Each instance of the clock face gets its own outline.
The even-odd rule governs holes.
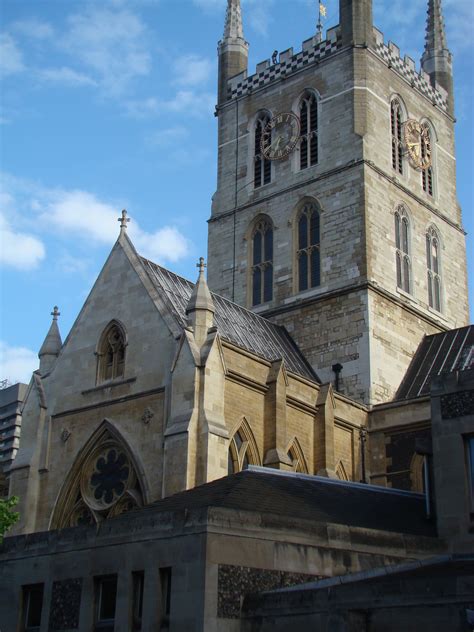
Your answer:
[[[295,148],[300,138],[300,123],[298,118],[294,113],[285,112],[277,115],[268,122],[263,131],[260,144],[261,152],[264,157],[269,160],[281,160],[287,157]]]
[[[421,125],[417,120],[410,119],[405,122],[405,144],[410,158],[415,167],[425,170],[431,166],[432,162],[431,154],[432,152],[430,135],[426,126]]]

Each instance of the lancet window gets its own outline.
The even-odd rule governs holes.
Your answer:
[[[422,169],[421,173],[422,181],[422,188],[429,196],[433,196],[433,179],[434,177],[433,166],[432,164],[426,169]],[[426,137],[422,136],[421,139],[421,153],[422,159],[426,158],[428,148],[427,145],[427,141]],[[432,148],[432,137],[429,126],[425,123],[423,126],[428,134],[429,144]]]
[[[319,159],[318,150],[318,102],[316,97],[313,93],[309,93],[301,99],[299,115],[300,115],[301,136],[300,149],[300,169],[304,169],[310,166],[317,164]]]
[[[440,242],[437,232],[431,227],[426,234],[426,248],[427,270],[428,302],[430,307],[431,307],[438,311],[441,311],[441,280],[440,257]]]
[[[293,471],[303,473],[308,473],[307,467],[303,452],[297,439],[295,438],[292,443],[288,450],[287,454],[292,464]]]
[[[125,351],[126,347],[124,331],[119,324],[113,321],[102,334],[97,352],[98,358],[98,364],[97,381],[102,382],[118,378],[123,377],[125,366]]]
[[[401,104],[397,99],[393,99],[391,103],[391,137],[392,159],[392,166],[398,173],[403,174],[403,148],[402,133],[403,117]]]
[[[310,288],[319,286],[321,281],[320,248],[320,212],[316,203],[309,202],[303,206],[298,216],[297,225],[297,259],[298,281],[298,290],[303,291]]]
[[[228,457],[228,473],[231,474],[239,472],[246,469],[251,465],[258,465],[260,462],[257,446],[248,422],[244,419],[238,429],[234,434],[230,441]]]
[[[395,215],[395,231],[396,253],[396,265],[397,287],[409,293],[411,290],[411,262],[409,248],[410,250],[410,239],[409,234],[410,226],[408,217],[405,209],[402,205],[397,208]]]
[[[257,188],[263,185],[271,182],[271,161],[264,157],[261,148],[261,141],[263,132],[270,119],[267,114],[262,114],[257,120],[255,125],[254,140],[254,187]]]
[[[256,224],[252,238],[252,305],[254,306],[266,302],[271,301],[273,297],[273,229],[269,221],[263,219]]]

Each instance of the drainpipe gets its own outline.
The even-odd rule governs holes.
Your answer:
[[[337,364],[332,365],[332,371],[334,372],[335,376],[335,389],[336,391],[340,391],[340,375],[343,368],[343,365],[339,363],[335,363]]]

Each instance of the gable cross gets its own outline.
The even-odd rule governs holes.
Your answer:
[[[54,321],[57,321],[58,317],[60,316],[60,312],[59,311],[58,306],[54,306],[53,310],[51,313],[52,316]]]
[[[127,228],[127,223],[131,221],[129,217],[127,217],[127,212],[124,208],[124,210],[122,210],[121,217],[120,217],[116,220],[119,221],[121,230],[123,230]]]
[[[196,265],[196,266],[199,270],[200,274],[205,272],[204,271],[204,270],[207,266],[203,257],[201,257],[200,256],[199,261]]]

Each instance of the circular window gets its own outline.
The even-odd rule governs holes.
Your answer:
[[[133,486],[134,478],[133,469],[129,458],[125,451],[114,444],[108,444],[96,449],[86,463],[81,480],[81,488],[82,496],[90,507],[97,510],[102,510],[110,507],[120,499],[129,487]]]

